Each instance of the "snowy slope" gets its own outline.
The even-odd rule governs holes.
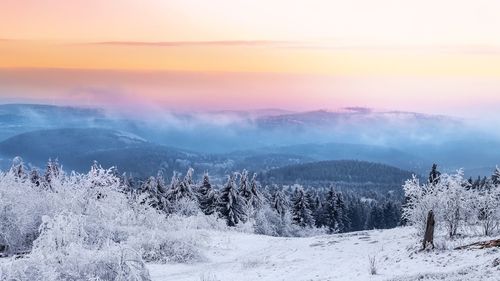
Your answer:
[[[412,280],[500,280],[500,266],[493,267],[494,258],[500,258],[500,249],[451,251],[453,247],[481,239],[467,241],[437,242],[440,249],[428,252],[419,252],[417,240],[411,228],[398,228],[391,230],[360,232],[341,235],[330,235],[307,238],[279,238],[234,232],[210,232],[211,238],[205,248],[206,262],[191,264],[150,264],[149,269],[153,280],[163,280],[192,281],[197,280],[244,281],[267,280],[271,281],[284,280]],[[378,274],[371,276],[369,272],[369,256],[375,256]]]

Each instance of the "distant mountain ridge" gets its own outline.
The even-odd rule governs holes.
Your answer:
[[[181,112],[174,113],[164,112],[158,115],[158,110],[148,111],[145,119],[112,113],[101,109],[31,104],[0,104],[0,142],[23,133],[44,130],[72,128],[97,128],[130,133],[142,137],[150,143],[141,147],[150,151],[162,150],[164,146],[181,151],[189,151],[199,156],[205,167],[217,166],[219,170],[245,166],[259,171],[290,165],[325,160],[351,159],[383,163],[420,172],[427,171],[434,161],[441,165],[442,169],[450,172],[463,167],[466,173],[472,171],[487,176],[500,161],[500,137],[496,131],[481,130],[465,123],[460,119],[446,116],[396,111],[378,111],[361,107],[351,107],[336,111],[322,110],[303,112],[293,112],[277,109],[269,109],[249,111]],[[157,149],[151,149],[156,143]]]

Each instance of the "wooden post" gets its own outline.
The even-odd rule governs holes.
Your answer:
[[[434,234],[435,220],[433,211],[431,209],[428,213],[427,220],[427,222],[425,234],[423,242],[423,246],[422,250],[425,250],[429,244],[432,245],[433,250],[434,248],[433,238]]]

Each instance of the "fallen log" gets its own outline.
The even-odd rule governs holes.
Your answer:
[[[471,244],[458,247],[455,248],[455,250],[474,249],[484,249],[489,248],[500,247],[500,239],[496,239],[494,240],[484,241],[473,243]]]

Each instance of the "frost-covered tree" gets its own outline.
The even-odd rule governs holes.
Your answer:
[[[198,189],[198,199],[200,208],[205,215],[212,215],[216,211],[217,205],[217,194],[215,189],[211,185],[208,173],[204,173],[203,180],[201,185]]]
[[[397,207],[394,203],[389,201],[390,202],[386,202],[383,206],[383,217],[384,215],[385,228],[393,228],[397,226],[400,220],[400,214]]]
[[[235,175],[229,176],[227,182],[221,191],[218,201],[217,207],[217,211],[220,217],[226,220],[227,226],[234,226],[241,222],[246,222],[247,214],[245,213],[246,205],[244,200],[238,192],[234,179]]]
[[[252,196],[250,203],[251,204],[253,208],[260,208],[266,199],[266,198],[260,191],[260,186],[258,181],[257,180],[257,175],[258,174],[254,173],[250,182],[250,189]]]
[[[441,174],[437,169],[437,164],[433,164],[431,171],[429,174],[428,184],[437,184],[439,182]]]
[[[251,203],[253,196],[249,182],[248,177],[248,172],[247,170],[243,170],[239,175],[240,180],[239,184],[239,188],[238,191],[240,195],[245,201],[246,205],[251,205]]]
[[[477,216],[478,222],[482,229],[484,235],[488,236],[493,234],[495,230],[497,230],[500,224],[500,186],[492,184],[486,188],[474,190],[474,207],[477,211]]]
[[[383,210],[380,205],[374,203],[371,207],[366,223],[366,229],[381,229],[385,228],[385,221],[384,214]]]
[[[467,207],[470,202],[464,187],[463,173],[461,171],[455,175],[447,175],[440,180],[439,187],[439,208],[438,210],[444,221],[447,229],[448,234],[451,238],[456,235],[462,220],[467,217],[465,213],[471,210]]]
[[[322,215],[323,225],[327,227],[330,233],[334,233],[339,231],[339,227],[340,221],[339,211],[337,207],[337,195],[333,188],[330,188],[327,194],[324,202],[322,208]]]
[[[172,203],[179,201],[186,198],[190,200],[196,200],[195,194],[192,188],[193,187],[193,183],[192,179],[193,169],[190,168],[186,174],[183,180],[180,180],[178,173],[174,172],[171,183],[170,188],[167,194],[167,199]]]
[[[39,187],[42,183],[42,179],[39,173],[38,169],[33,168],[30,172],[30,181],[35,187]]]
[[[304,227],[313,227],[315,223],[305,192],[302,188],[297,188],[294,196],[292,210],[293,214],[292,218],[294,223],[299,226]]]
[[[158,192],[164,196],[166,196],[168,189],[168,188],[165,182],[165,178],[163,172],[164,171],[160,169],[157,173],[156,178]]]
[[[57,159],[55,160],[49,159],[48,163],[47,163],[45,172],[44,177],[44,184],[46,188],[50,189],[54,189],[54,182],[59,180],[60,172],[61,169]]]
[[[163,193],[158,189],[159,185],[157,179],[157,178],[151,176],[147,180],[142,183],[141,188],[140,188],[142,193],[145,193],[145,203],[149,204],[152,207],[158,210],[163,210],[165,207],[164,197]]]
[[[491,178],[492,179],[492,183],[495,185],[500,185],[500,168],[497,166],[495,169],[495,170]]]
[[[165,205],[168,205],[168,212],[181,214],[189,216],[198,214],[199,208],[198,199],[196,194],[193,189],[194,187],[193,179],[192,178],[194,169],[189,168],[183,180],[180,180],[178,173],[174,172],[171,183],[170,187],[167,192]]]
[[[338,192],[336,193],[335,206],[335,207],[337,211],[337,221],[338,231],[341,233],[346,232],[349,230],[350,226],[350,221],[344,199],[342,193]]]
[[[12,164],[9,172],[13,174],[18,180],[22,180],[23,181],[27,179],[28,177],[27,170],[21,157],[17,156],[12,160]]]
[[[428,183],[421,186],[419,179],[414,175],[413,178],[406,181],[403,187],[406,199],[404,205],[402,217],[408,224],[416,226],[419,234],[424,234],[428,212],[432,209],[436,215],[439,205],[439,189],[433,184]]]
[[[120,186],[122,191],[126,194],[131,195],[134,191],[134,182],[132,177],[128,175],[124,172],[120,177]]]
[[[279,189],[275,193],[273,197],[273,201],[272,206],[280,216],[284,216],[288,211],[289,213],[289,201],[283,190]]]

